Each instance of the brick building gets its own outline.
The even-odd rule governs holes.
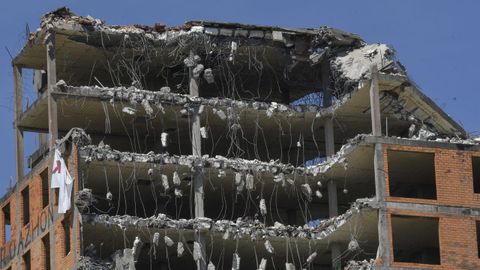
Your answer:
[[[480,187],[480,145],[418,89],[397,60],[393,49],[383,44],[367,44],[357,35],[326,27],[315,29],[297,29],[202,21],[191,21],[177,27],[132,25],[112,26],[92,17],[76,16],[64,7],[43,16],[40,26],[13,61],[17,175],[17,183],[0,199],[0,260],[2,269],[373,269],[479,269]],[[50,187],[55,148],[59,150],[73,179],[72,206],[65,214],[57,212],[61,191]],[[28,105],[22,104],[22,71],[33,70],[38,99]],[[24,152],[24,135],[27,131],[37,133],[41,146],[30,155]]]

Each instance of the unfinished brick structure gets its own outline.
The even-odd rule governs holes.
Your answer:
[[[15,112],[17,182],[0,201],[0,257],[2,269],[362,269],[479,269],[480,209],[480,146],[455,122],[416,88],[395,56],[394,50],[383,44],[367,44],[358,36],[331,28],[299,29],[200,21],[193,21],[171,28],[159,23],[154,26],[110,26],[97,19],[75,15],[64,7],[43,16],[40,27],[13,61]],[[71,210],[58,215],[58,194],[50,186],[54,149],[59,149],[74,180]],[[26,69],[34,70],[38,99],[27,108],[22,103],[22,71]],[[25,176],[23,132],[37,132],[42,145],[28,159],[29,172]]]

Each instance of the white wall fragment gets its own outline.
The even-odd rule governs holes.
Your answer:
[[[169,247],[173,246],[174,245],[174,241],[168,236],[164,236],[164,240],[166,245]]]

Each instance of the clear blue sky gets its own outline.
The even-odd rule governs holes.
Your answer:
[[[152,25],[156,22],[163,22],[169,25],[176,25],[192,19],[202,19],[294,27],[315,27],[326,25],[359,34],[368,42],[381,42],[391,44],[397,51],[398,57],[405,66],[411,77],[424,91],[430,97],[469,132],[480,135],[479,107],[480,97],[479,81],[480,77],[480,1],[424,1],[414,0],[392,1],[378,0],[327,1],[313,0],[304,1],[260,0],[214,1],[210,0],[196,1],[172,0],[145,1],[137,0],[95,0],[59,1],[47,0],[37,1],[11,0],[2,2],[0,13],[0,88],[1,139],[0,194],[2,196],[15,172],[13,114],[13,102],[12,71],[9,57],[5,47],[15,56],[24,43],[27,24],[32,32],[38,27],[41,15],[50,10],[66,5],[79,15],[89,15],[105,20],[110,24],[141,24]],[[32,75],[25,74],[24,85],[26,95],[33,101]],[[26,154],[30,154],[37,144],[33,136],[29,135],[26,145]]]

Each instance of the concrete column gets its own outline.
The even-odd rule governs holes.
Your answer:
[[[48,108],[48,115],[49,137],[50,135],[49,146],[50,150],[49,155],[49,160],[48,164],[49,168],[49,179],[51,179],[51,165],[53,161],[55,145],[56,140],[58,136],[57,101],[52,96],[53,87],[56,83],[57,80],[56,75],[56,67],[55,44],[55,33],[52,31],[47,34],[46,41],[46,51],[47,73]],[[50,261],[52,270],[56,270],[55,241],[55,228],[54,223],[49,227],[50,235],[49,233],[50,241]],[[54,214],[54,220],[56,220],[53,210],[55,195],[55,192],[51,189],[49,189],[49,199],[50,201],[49,206],[52,210],[51,212]]]
[[[327,107],[331,106],[331,101],[332,95],[330,87],[329,69],[330,70],[328,61],[324,60],[322,63],[321,67],[323,95],[323,107],[327,108]],[[333,119],[329,118],[324,121],[324,133],[325,141],[326,157],[328,161],[335,153],[334,136],[334,132]],[[332,180],[329,180],[327,186],[328,191],[328,195],[329,217],[334,217],[338,215],[338,210],[337,187],[336,182]],[[340,246],[336,243],[332,243],[331,247],[331,251],[332,269],[341,269],[341,257]]]
[[[376,200],[378,204],[379,208],[378,217],[378,230],[379,244],[377,254],[377,260],[381,260],[384,266],[390,266],[390,248],[391,242],[389,236],[389,226],[387,214],[386,201],[386,185],[384,171],[384,162],[383,149],[382,144],[376,142],[375,146],[374,157],[374,174],[375,178]]]
[[[201,168],[194,168],[193,182],[194,186],[194,196],[195,218],[204,217],[204,191],[203,176],[201,172]],[[192,119],[191,131],[192,147],[192,155],[199,158],[202,156],[201,151],[200,117],[199,112],[199,108],[194,108]],[[206,259],[206,250],[205,243],[206,245],[205,237],[201,231],[196,234],[196,241],[200,244],[203,260],[197,260],[197,270],[205,270],[207,266]],[[199,86],[198,79],[193,76],[193,72],[194,66],[189,66],[189,88],[190,96],[199,96]],[[194,62],[194,54],[191,50],[189,56],[191,62]]]
[[[22,88],[22,68],[18,66],[14,65],[13,67],[14,83],[14,99],[15,121],[15,127],[14,125],[16,137],[15,141],[16,149],[16,181],[18,182],[23,179],[24,175],[24,137],[23,132],[18,126],[18,122],[23,111]]]
[[[375,136],[380,136],[382,135],[381,130],[381,126],[380,103],[379,97],[378,74],[377,66],[372,64],[371,70],[371,75],[370,98],[371,119],[372,125],[372,135]]]

